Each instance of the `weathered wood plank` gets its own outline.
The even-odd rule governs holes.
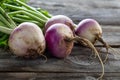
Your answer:
[[[10,72],[11,73],[0,73],[0,80],[96,80],[96,79],[98,76],[98,74],[94,73],[86,72],[88,73],[29,73],[25,72],[17,73],[19,72],[14,73]],[[106,74],[105,74],[102,80],[119,80],[120,78],[120,74],[116,73],[108,73]]]
[[[93,56],[91,50],[87,48],[78,46],[76,45],[73,49],[73,50],[70,56],[65,59],[59,59],[51,57],[48,56],[48,60],[45,64],[44,62],[44,58],[41,57],[36,59],[31,60],[19,58],[13,55],[12,55],[10,51],[2,48],[0,48],[0,80],[48,80],[94,80],[98,77],[101,72],[102,69],[98,59]],[[89,0],[49,0],[30,0],[29,4],[36,7],[41,7],[47,10],[52,14],[54,15],[59,14],[63,14],[68,16],[76,23],[85,18],[93,18],[100,22],[103,29],[103,39],[111,45],[119,47],[117,48],[113,48],[120,51],[120,28],[118,25],[120,25],[120,5],[119,0]],[[120,57],[117,53],[116,56],[119,58],[114,58],[116,57],[109,53],[108,60],[105,65],[105,74],[103,78],[103,80],[119,80],[120,78]],[[105,57],[105,53],[103,48],[101,54],[103,60]],[[102,24],[110,24],[106,26]],[[118,26],[110,26],[112,25],[116,25]],[[113,51],[110,51],[110,53],[113,53]],[[97,44],[98,46],[102,44]],[[98,47],[96,48],[100,48],[102,47]]]
[[[54,72],[52,73],[57,72],[67,73],[76,72],[101,72],[101,66],[98,59],[93,57],[91,54],[92,54],[91,50],[87,48],[80,47],[78,46],[79,47],[75,46],[70,56],[65,59],[57,59],[52,57],[48,57],[48,60],[45,64],[43,59],[42,61],[41,58],[36,59],[32,60],[27,60],[18,58],[14,56],[6,54],[2,54],[0,58],[0,72],[7,72],[5,71],[10,72],[10,71],[15,72]],[[105,65],[105,72],[120,72],[120,69],[119,60],[115,58],[114,57],[111,53],[110,55],[109,53],[108,60]],[[106,58],[105,57],[105,53],[103,51],[102,53],[102,59]],[[2,49],[0,53],[4,53],[4,52]]]
[[[120,26],[116,26],[106,25],[107,26],[102,25],[101,26],[103,30],[103,39],[108,43],[111,45],[119,45],[120,47]]]
[[[29,4],[35,7],[40,7],[47,10],[52,14],[55,15],[59,14],[63,14],[68,16],[72,18],[73,21],[77,23],[81,20],[87,18],[93,18],[95,19],[102,24],[120,25],[120,5],[119,0],[91,0],[93,1],[85,0],[78,0],[80,1],[76,0],[35,0],[37,1],[30,0]]]

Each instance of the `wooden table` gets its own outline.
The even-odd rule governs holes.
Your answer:
[[[11,51],[1,48],[0,49],[0,80],[96,80],[96,79],[100,74],[102,69],[98,59],[91,55],[92,53],[90,49],[76,45],[75,45],[70,56],[65,59],[57,59],[52,57],[48,57],[48,61],[44,64],[44,59],[40,58],[32,60],[27,60],[18,58],[15,56],[11,55]],[[87,18],[91,18],[95,19],[101,24],[103,31],[103,37],[106,42],[107,42],[115,49],[120,53],[120,4],[119,0],[30,0],[29,4],[35,7],[40,7],[47,10],[52,14],[55,15],[59,14],[63,14],[71,18],[76,24],[83,19]],[[119,55],[114,52],[110,50],[109,53],[107,62],[105,64],[105,74],[103,78],[103,80],[120,80],[120,55]],[[98,43],[96,48],[101,50],[100,54],[104,60],[106,54],[105,49],[100,43]]]

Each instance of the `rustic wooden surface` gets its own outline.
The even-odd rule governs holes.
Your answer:
[[[96,79],[99,75],[100,74],[102,69],[98,59],[91,55],[92,53],[90,49],[76,45],[75,45],[70,56],[65,59],[57,59],[52,57],[48,57],[48,60],[45,64],[44,60],[45,59],[41,57],[37,59],[31,60],[27,60],[19,58],[13,55],[10,51],[6,49],[0,48],[0,80],[96,80]],[[120,52],[120,5],[119,0],[30,0],[29,5],[31,5],[35,7],[40,7],[49,11],[52,15],[62,14],[66,15],[72,19],[76,24],[81,20],[87,18],[93,18],[97,20],[101,25],[103,29],[103,36],[104,40],[110,44],[115,49]],[[105,64],[105,76],[104,74],[103,80],[120,80],[120,56],[112,51],[109,51],[108,61]],[[103,46],[102,48],[100,43],[96,44],[97,48],[97,49],[101,49],[101,54],[103,60],[105,57],[105,50]]]

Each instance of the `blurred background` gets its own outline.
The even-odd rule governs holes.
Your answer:
[[[81,20],[87,18],[92,18],[97,20],[100,24],[105,25],[120,25],[120,1],[118,0],[30,0],[28,4],[33,6],[36,7],[40,7],[47,10],[48,11],[53,15],[63,14],[71,18],[72,18],[72,20],[76,23],[77,23]]]

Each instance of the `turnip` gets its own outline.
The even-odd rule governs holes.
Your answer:
[[[71,27],[69,28],[73,31],[74,30],[74,26],[75,26],[72,20],[68,17],[64,15],[58,15],[54,16],[47,21],[44,28],[44,34],[48,28],[52,25],[56,23],[61,23],[65,24],[69,27]]]
[[[36,57],[39,55],[43,55],[44,49],[45,51],[45,45],[46,47],[45,43],[45,39],[43,35],[42,31],[36,24],[28,22],[23,22],[25,23],[22,23],[11,32],[9,39],[8,44],[10,48],[15,55],[25,57],[25,58]]]
[[[71,40],[74,36],[73,37],[73,32],[71,30],[67,25],[59,23],[55,24],[54,24],[50,26],[47,30],[45,34],[45,38],[48,51],[49,50],[52,55],[58,58],[64,58],[68,56],[70,54],[73,47],[73,42],[74,44],[73,40]]]
[[[46,46],[45,41],[45,39],[41,29],[35,24],[30,22],[26,22],[22,23],[17,26],[14,22],[2,8],[0,6],[0,22],[1,20],[0,25],[0,34],[2,33],[0,41],[0,44],[3,44],[3,42],[5,46],[9,46],[10,49],[13,53],[14,54],[17,56],[26,57],[26,58],[33,57],[38,57],[36,56],[40,55],[44,56],[47,59],[43,54],[44,51]],[[6,36],[7,34],[7,38]]]
[[[74,36],[74,35],[71,29],[66,25],[61,23],[57,23],[52,25],[46,30],[45,37],[45,38],[47,46],[48,51],[54,56],[60,58],[66,58],[70,54],[73,47],[74,40],[75,41],[77,41],[81,43],[84,43],[89,47],[94,50],[94,51],[97,55],[99,59],[103,69],[102,71],[103,71],[100,77],[101,78],[104,74],[104,66],[102,61],[96,49],[90,41],[84,38],[78,37],[79,36]]]
[[[102,29],[98,22],[93,19],[85,19],[81,21],[78,25],[75,31],[76,35],[81,36],[79,37],[83,37],[87,39],[93,43],[94,44],[96,40],[99,40],[101,38],[102,34]]]
[[[92,19],[85,19],[81,21],[78,25],[75,31],[75,34],[79,36],[87,39],[93,43],[94,45],[96,41],[98,41],[102,43],[106,48],[108,54],[108,50],[109,48],[112,49],[112,50],[117,52],[118,53],[120,52],[118,52],[112,48],[108,45],[109,44],[105,42],[102,37],[102,29],[100,25],[96,20]],[[105,62],[107,58],[107,55],[106,58],[104,61]]]
[[[98,40],[104,44],[106,46],[108,45],[103,41],[102,36],[102,29],[98,22],[96,20],[92,19],[85,19],[81,21],[77,26],[75,30],[75,34],[78,36],[85,38],[92,42],[94,45],[97,40]]]
[[[119,52],[115,50],[108,45],[109,44],[105,42],[102,37],[102,29],[100,25],[96,20],[92,19],[85,19],[80,22],[75,30],[75,34],[80,37],[88,39],[91,43],[92,41],[92,44],[95,44],[96,41],[98,41],[102,43],[106,48],[107,52],[106,58],[105,58],[104,62],[107,60],[108,52],[109,47],[111,50],[112,48],[112,50],[117,52],[118,54]],[[100,78],[102,78],[102,77],[104,73],[103,73]]]

